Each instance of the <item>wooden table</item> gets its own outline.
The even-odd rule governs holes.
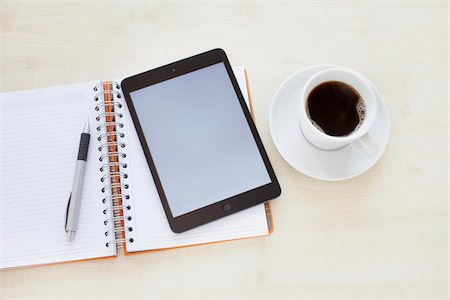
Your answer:
[[[92,79],[111,79],[136,73],[216,47],[225,48],[233,65],[245,64],[248,68],[259,130],[283,189],[282,197],[273,202],[276,230],[272,236],[132,256],[13,270],[0,273],[0,298],[119,298],[123,299],[151,297],[220,299],[243,298],[386,299],[409,298],[438,299],[447,297],[448,221],[448,11],[446,1],[381,3],[351,1],[231,3],[80,3],[1,1],[0,8],[1,91],[53,86]],[[320,63],[340,64],[361,72],[373,82],[385,97],[391,118],[391,137],[386,152],[378,164],[368,172],[354,179],[342,182],[323,182],[309,178],[297,172],[282,159],[271,139],[268,121],[270,103],[277,88],[285,78],[301,68]]]

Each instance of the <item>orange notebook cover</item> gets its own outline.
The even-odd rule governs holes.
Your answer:
[[[92,81],[72,85],[0,94],[0,125],[8,132],[10,126],[17,136],[3,134],[0,152],[13,160],[0,160],[0,168],[11,172],[4,185],[0,182],[0,191],[9,196],[1,199],[0,204],[9,209],[0,211],[0,233],[2,240],[0,251],[0,269],[5,269],[116,256],[122,246],[125,254],[137,253],[267,235],[274,231],[270,203],[262,204],[180,234],[170,232],[156,189],[147,182],[153,182],[140,146],[136,141],[135,130],[117,81],[106,82]],[[80,212],[79,228],[73,243],[65,242],[64,213],[70,191],[77,146],[76,142],[88,116],[92,128],[86,176],[90,184],[83,187],[84,196]],[[40,162],[49,167],[42,169],[39,165],[35,166],[35,153],[25,152],[26,144],[20,143],[22,139],[49,146],[42,151],[49,154]],[[235,67],[234,71],[244,95],[254,117],[246,70],[242,67]],[[39,178],[38,185],[29,184],[25,190],[13,185],[22,180],[33,182],[33,178]],[[9,163],[19,158],[24,161],[21,165]],[[33,126],[26,123],[33,118]],[[29,222],[18,222],[24,218]]]

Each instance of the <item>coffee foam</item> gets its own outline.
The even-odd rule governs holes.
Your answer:
[[[366,108],[364,100],[360,97],[356,105],[356,109],[358,114],[359,119],[359,123],[358,124],[352,132],[347,135],[342,135],[345,136],[349,136],[358,130],[362,125],[366,115]],[[317,129],[325,134],[326,134],[324,130],[313,120],[312,119],[309,112],[309,109],[306,107],[307,116],[316,129]]]

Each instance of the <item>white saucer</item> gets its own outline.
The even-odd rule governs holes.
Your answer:
[[[378,152],[370,158],[364,156],[349,146],[332,151],[321,150],[311,145],[304,137],[300,128],[298,114],[298,104],[303,86],[307,79],[317,72],[325,69],[339,67],[332,65],[318,65],[303,69],[294,74],[284,81],[275,94],[270,111],[270,130],[275,145],[282,157],[296,170],[310,177],[322,180],[335,181],[353,178],[367,171],[379,160],[385,149],[389,139],[390,125],[388,112],[383,98],[377,89],[371,83],[378,100],[378,115],[369,131],[370,135],[378,145]]]

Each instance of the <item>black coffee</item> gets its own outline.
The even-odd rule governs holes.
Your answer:
[[[365,105],[363,99],[357,91],[349,85],[338,81],[330,81],[321,84],[314,88],[309,95],[307,101],[307,112],[312,122],[318,129],[331,136],[346,136],[350,134],[358,128],[364,119],[365,115]]]

